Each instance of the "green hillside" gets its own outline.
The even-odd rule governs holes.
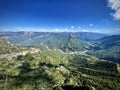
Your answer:
[[[47,51],[43,51],[39,53],[33,54],[27,54],[24,56],[21,55],[16,57],[11,60],[0,60],[0,85],[0,89],[3,90],[17,90],[17,89],[21,90],[25,89],[26,90],[71,90],[82,90],[95,90],[93,89],[100,90],[108,90],[110,89],[115,90],[119,90],[120,88],[120,79],[119,81],[120,73],[120,69],[119,71],[120,65],[115,63],[102,60],[100,60],[97,58],[89,56],[83,55],[74,55],[64,54],[62,53],[58,50],[49,50]]]
[[[88,52],[86,52],[90,55],[93,55],[99,58],[109,60],[115,62],[120,63],[120,54],[119,56],[120,52],[120,35],[112,35],[114,36],[105,37],[101,39],[99,39],[93,42],[93,45],[89,48],[92,49]]]
[[[10,43],[10,42],[5,39],[0,38],[0,54],[8,54],[6,53],[16,52],[20,50],[15,46]]]
[[[84,50],[87,45],[88,47],[88,44],[84,41],[80,39],[82,38],[78,38],[80,37],[75,34],[77,33],[34,33],[30,34],[20,33],[20,35],[17,35],[17,36],[13,34],[13,36],[10,35],[8,40],[15,45],[20,46],[25,46],[40,47],[46,47],[46,46],[50,48],[50,49],[54,49],[55,48],[60,49],[64,51],[79,51]],[[71,37],[74,36],[76,37]]]
[[[8,57],[0,58],[0,90],[120,90],[120,78],[119,80],[120,74],[120,54],[119,56],[120,51],[119,34],[118,36],[114,36],[104,37],[105,38],[95,40],[94,34],[90,33],[78,33],[80,34],[74,33],[45,33],[19,32],[13,33],[4,33],[0,36],[3,38],[7,37],[9,41],[5,39],[0,39],[0,51],[1,57],[5,55],[9,56]],[[87,35],[92,38],[89,39],[84,37]],[[16,45],[13,45],[9,42],[11,42]],[[98,37],[102,37],[101,35]],[[24,48],[21,47],[24,46]],[[89,36],[92,35],[94,36]],[[114,62],[109,62],[112,61]],[[118,63],[113,63],[116,62]]]

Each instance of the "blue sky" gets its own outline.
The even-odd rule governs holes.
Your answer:
[[[58,31],[56,32],[68,31],[66,32],[72,31],[77,32],[75,31],[84,32],[91,32],[110,33],[120,33],[120,0],[0,0],[0,30],[3,31],[51,31]]]

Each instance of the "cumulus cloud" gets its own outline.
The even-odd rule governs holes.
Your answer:
[[[64,31],[67,32],[68,30],[66,27]]]
[[[74,26],[71,26],[71,29],[74,29]]]
[[[120,20],[120,0],[108,0],[108,6],[111,7],[112,10],[116,10],[114,11],[116,12],[111,15],[113,16],[115,20]]]
[[[57,32],[60,30],[57,28],[54,30]]]
[[[78,29],[79,29],[83,28],[79,26]]]
[[[94,26],[92,25],[94,24],[89,24],[90,27]]]

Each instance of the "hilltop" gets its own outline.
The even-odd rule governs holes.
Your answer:
[[[8,53],[15,52],[19,51],[19,48],[10,43],[8,40],[1,38],[0,39],[0,54],[4,54]]]

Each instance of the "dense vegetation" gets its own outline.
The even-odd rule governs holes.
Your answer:
[[[0,39],[0,54],[4,54],[14,52],[16,52],[20,50],[15,46],[13,45],[5,39]]]
[[[61,51],[55,50],[51,50],[47,51],[43,51],[39,53],[32,54],[27,54],[24,56],[20,55],[13,59],[8,61],[9,60],[3,59],[5,60],[0,60],[0,89],[9,90],[24,90],[22,89],[29,90],[70,90],[70,88],[74,88],[73,90],[77,90],[75,88],[78,88],[78,90],[81,88],[83,90],[92,90],[96,89],[97,90],[108,90],[110,89],[115,90],[119,90],[120,88],[120,79],[119,81],[120,73],[120,65],[115,63],[102,60],[100,60],[97,58],[89,56],[79,55],[65,55],[60,52]]]
[[[35,47],[39,48],[43,50],[50,48],[51,49],[59,49],[65,52],[70,52],[83,51],[88,50],[87,53],[87,54],[95,56],[101,59],[109,60],[115,62],[120,63],[120,54],[119,56],[120,50],[120,35],[115,35],[111,36],[103,34],[94,33],[86,32],[79,32],[75,33],[69,32],[65,33],[63,32],[59,33],[45,32],[1,32],[0,35],[0,37],[8,39],[12,44],[19,46]]]
[[[35,47],[34,46],[38,47],[43,46],[48,46],[50,48],[58,48],[63,50],[66,51],[72,50],[73,51],[84,50],[86,46],[87,47],[90,45],[84,41],[88,41],[101,38],[102,37],[106,36],[105,34],[89,33],[80,32],[76,33],[68,32],[67,33],[63,32],[59,33],[41,32],[1,32],[0,35],[0,37],[8,39],[12,44],[19,46],[31,46]]]
[[[90,48],[90,51],[86,53],[90,54],[88,55],[93,55],[99,58],[109,60],[115,62],[120,63],[120,54],[119,56],[120,52],[120,35],[112,35],[114,36],[105,37],[101,39],[94,41],[92,46],[88,47]]]
[[[18,32],[2,32],[1,34],[0,32],[0,37],[5,38],[5,39],[0,39],[0,86],[0,90],[120,90],[120,78],[119,80],[120,74],[120,54],[119,56],[120,50],[120,36],[118,35],[105,37],[103,36],[107,36],[106,35],[90,33],[50,33]],[[1,58],[2,56],[7,55],[13,58]],[[35,52],[31,54],[32,51],[37,49],[41,51]],[[21,52],[13,57],[11,55],[16,53]],[[28,53],[24,54],[25,51],[28,51]],[[11,41],[9,42],[6,40],[7,39]],[[102,37],[103,37],[105,38],[99,39]],[[22,47],[20,46],[24,46],[24,48]],[[106,61],[109,60],[111,61]],[[113,61],[115,62],[110,62]]]

